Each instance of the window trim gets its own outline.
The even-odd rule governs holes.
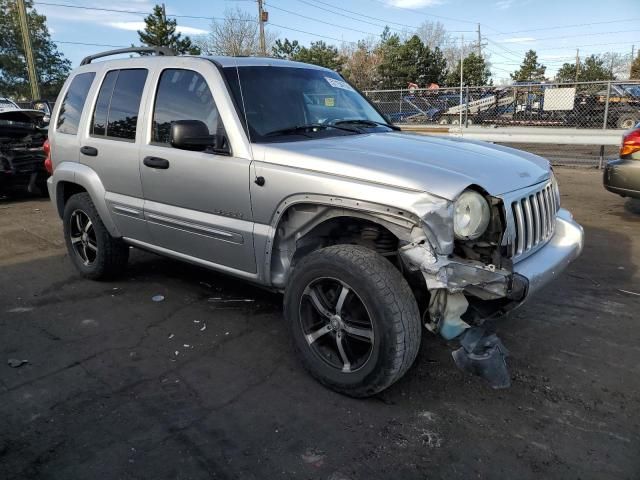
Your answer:
[[[80,72],[73,76],[70,80],[61,103],[57,109],[55,121],[53,124],[55,133],[60,134],[74,136],[78,136],[81,130],[82,124],[82,118],[90,96],[89,95],[93,86],[97,76],[97,72],[93,71],[87,71],[85,72]],[[58,124],[62,109],[70,91],[74,80],[81,75],[86,75],[88,74],[93,76],[92,80],[83,103],[83,106],[79,116],[77,128],[75,133],[64,132],[59,130],[59,126]]]
[[[88,136],[95,139],[117,141],[128,143],[136,143],[138,138],[138,127],[144,112],[143,105],[147,83],[149,76],[149,69],[144,67],[132,67],[130,68],[115,68],[107,70],[103,73],[99,87],[95,95],[95,99],[93,103],[91,117],[88,123]],[[133,139],[109,136],[107,135],[93,135],[94,118],[97,107],[101,89],[105,81],[108,74],[115,71],[117,74],[109,100],[106,122],[105,131],[108,132],[108,126],[112,101],[121,70],[141,70],[146,72],[144,83],[140,97],[140,102],[138,106],[138,113],[135,134]]]
[[[204,81],[207,87],[218,112],[218,116],[228,141],[227,130],[223,119],[214,97],[212,88],[204,73],[193,68],[189,68],[172,66],[168,66],[160,69],[158,73],[154,87],[153,101],[151,107],[147,130],[148,140],[147,144],[151,146],[158,147],[168,148],[176,150],[170,143],[164,143],[153,140],[153,131],[154,117],[161,79],[164,73],[169,70],[177,70],[195,73],[199,75]],[[222,155],[218,153],[207,151],[192,151],[191,153],[233,157],[233,152],[229,141],[229,155]],[[184,152],[190,152],[187,150],[180,150]]]

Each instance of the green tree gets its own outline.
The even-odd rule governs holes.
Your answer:
[[[290,60],[295,58],[300,52],[301,48],[297,40],[289,41],[289,39],[285,38],[284,42],[279,39],[275,40],[275,44],[272,48],[272,56],[276,58]]]
[[[327,45],[324,41],[319,41],[311,43],[310,47],[301,47],[299,51],[292,56],[292,59],[298,61],[313,64],[335,70],[340,70],[343,62],[342,56],[341,58],[336,47],[331,45]]]
[[[471,52],[468,56],[464,58],[463,67],[463,86],[481,86],[491,84],[490,80],[491,74],[490,70],[484,59],[473,52]],[[449,71],[446,80],[446,86],[460,86],[460,61],[458,61],[456,66],[453,70]]]
[[[426,46],[418,36],[414,35],[405,42],[401,44],[398,35],[392,35],[386,41],[382,43],[380,49],[383,59],[378,68],[380,76],[381,88],[405,88],[408,83],[417,83],[422,86],[426,86],[432,83],[443,84],[446,77],[446,68],[447,64],[443,54],[438,47],[433,50]]]
[[[176,33],[177,23],[176,19],[167,19],[162,5],[156,5],[153,10],[153,13],[145,18],[145,29],[142,31],[138,31],[139,38],[142,43],[147,46],[161,46],[168,47],[181,54],[189,54],[196,55],[200,54],[200,48],[193,44],[191,40],[188,36],[182,37],[180,33]]]
[[[616,79],[609,67],[605,66],[605,60],[597,55],[589,55],[579,66],[578,70],[575,63],[565,63],[558,71],[556,75],[556,81],[561,82],[569,82],[578,81],[582,82],[591,81],[603,81]]]
[[[546,66],[539,63],[537,54],[534,50],[530,50],[526,53],[520,68],[510,75],[513,80],[518,82],[537,81],[545,81],[545,76]]]
[[[402,42],[397,34],[389,35],[388,29],[384,30],[379,49],[382,59],[378,68],[379,79],[378,84],[378,88],[405,88],[407,84],[399,84],[400,80],[398,79],[399,75],[398,69],[401,52]]]
[[[631,68],[630,79],[635,80],[640,80],[640,54],[638,54],[638,55],[633,61],[631,65]]]
[[[18,15],[15,0],[0,0],[0,94],[18,99],[29,98],[30,94],[30,89]],[[27,20],[31,36],[33,50],[41,97],[48,99],[55,99],[71,68],[71,63],[57,49],[55,43],[51,40],[45,16],[37,13],[31,0],[25,0],[27,11]]]

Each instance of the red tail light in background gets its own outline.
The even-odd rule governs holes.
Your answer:
[[[45,154],[44,166],[47,172],[51,175],[53,172],[53,167],[51,159],[50,148],[50,144],[48,139],[44,142],[43,146],[43,150]]]
[[[636,129],[623,136],[622,144],[620,150],[620,156],[622,157],[627,156],[640,151],[640,129]]]

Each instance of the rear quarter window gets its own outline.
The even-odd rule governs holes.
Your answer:
[[[76,75],[73,79],[68,89],[62,102],[56,123],[56,132],[74,135],[77,134],[82,113],[87,96],[95,76],[95,72],[88,72]]]
[[[140,105],[147,74],[147,69],[124,69],[120,70],[114,70],[107,73],[100,89],[93,114],[91,136],[131,141],[135,140]]]

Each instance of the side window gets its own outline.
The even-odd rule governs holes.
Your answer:
[[[109,106],[110,104],[115,82],[118,76],[118,71],[110,71],[106,75],[99,92],[93,117],[91,134],[95,136],[106,136],[106,130]]]
[[[148,71],[144,69],[127,69],[107,72],[99,92],[93,116],[91,135],[116,139],[135,140],[138,116],[141,99]]]
[[[169,146],[171,123],[178,120],[199,120],[208,126],[210,136],[223,133],[223,126],[210,90],[204,78],[197,72],[179,69],[167,69],[162,72],[157,89],[153,115],[152,132],[152,143]]]
[[[95,76],[95,72],[89,72],[76,75],[72,81],[61,105],[56,124],[56,132],[77,135],[78,128],[84,105],[89,91]]]

